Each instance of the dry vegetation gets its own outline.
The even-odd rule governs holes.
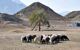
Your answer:
[[[26,31],[26,30],[24,31],[24,30],[21,30],[22,31],[18,30],[18,32],[15,32],[13,31],[11,32],[11,31],[8,31],[8,32],[2,32],[0,33],[0,50],[80,50],[80,31],[79,30],[77,31],[75,30],[75,31],[71,30],[70,31],[41,31],[41,32],[38,32],[38,31]],[[70,38],[70,41],[62,42],[62,43],[59,43],[54,45],[46,45],[46,44],[43,44],[41,45],[41,44],[34,44],[34,43],[23,43],[20,41],[20,38],[22,35],[26,35],[26,34],[36,34],[36,35],[40,35],[40,34],[51,34],[51,33],[55,33],[55,34],[61,33],[61,34],[66,34]],[[17,30],[16,30],[17,31]],[[20,31],[20,32],[19,31]]]

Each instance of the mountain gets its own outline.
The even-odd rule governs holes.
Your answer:
[[[17,0],[13,1],[15,0],[0,0],[0,13],[2,13],[13,14],[17,12],[26,7],[25,5]],[[4,3],[4,1],[5,1],[5,2]]]
[[[52,10],[52,9],[47,6],[46,6],[39,2],[34,2],[36,3],[33,3],[27,7],[16,13],[15,15],[22,17],[20,18],[28,19],[31,14],[36,10],[38,11],[41,10],[41,9],[44,10],[44,14],[45,13],[47,18],[50,20],[64,20],[64,17],[63,17],[57,13]],[[39,9],[40,10],[38,10],[38,9]]]
[[[80,11],[73,11],[71,12],[66,15],[66,19],[67,18],[74,21],[80,21]]]
[[[16,16],[3,13],[0,13],[0,21],[8,21],[17,23],[21,23],[23,21],[17,17]]]
[[[46,14],[46,16],[49,21],[51,25],[52,26],[54,27],[57,28],[58,25],[61,28],[61,26],[65,24],[65,20],[67,19],[57,13],[47,6],[43,5],[42,3],[36,2],[31,4],[32,4],[27,7],[14,14],[13,15],[5,14],[5,13],[0,13],[0,21],[2,21],[3,22],[4,21],[4,23],[9,22],[8,24],[5,24],[5,25],[7,28],[11,26],[12,27],[15,26],[16,29],[17,27],[25,27],[26,28],[26,27],[32,28],[30,27],[29,17],[34,11],[36,14],[37,12],[35,12],[35,11],[42,11],[43,10],[43,11]],[[2,25],[1,26],[2,27]],[[53,25],[54,25],[54,26]],[[26,26],[26,27],[25,27]],[[52,27],[51,28],[52,28]]]
[[[20,28],[18,29],[22,28],[25,28],[25,24],[23,20],[18,17],[17,17],[14,15],[6,14],[4,13],[0,13],[0,29],[3,30],[7,29],[7,30],[11,29],[9,30]]]

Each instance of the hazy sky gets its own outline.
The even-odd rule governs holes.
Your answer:
[[[80,0],[19,0],[28,6],[29,5],[33,2],[39,1],[40,2],[48,6],[54,10],[55,11],[59,13],[62,13],[70,11],[75,11],[80,10],[80,5],[79,7],[80,3]]]
[[[11,14],[17,13],[16,12],[21,10],[21,9],[25,7],[25,6],[21,1],[17,0],[0,0],[0,13],[4,13]]]
[[[9,10],[11,10],[12,5],[10,5],[10,4],[13,4],[8,1],[11,1],[18,4],[21,5],[21,4],[25,4],[26,6],[29,6],[31,3],[33,3],[33,2],[40,2],[48,6],[56,12],[58,13],[63,14],[67,13],[67,12],[70,12],[70,11],[77,11],[77,10],[80,10],[80,6],[79,6],[80,5],[80,0],[0,0],[0,5],[1,5],[1,2],[3,6],[0,6],[0,8],[3,7],[2,9],[4,8],[4,9],[6,9],[6,8],[4,8],[5,7],[7,6],[7,2],[9,5],[7,8],[10,8]],[[17,9],[18,8],[19,10],[21,10],[18,8],[18,6],[16,7],[15,6],[13,8],[15,7]],[[2,1],[4,2],[3,4]],[[4,5],[6,5],[4,6]],[[1,11],[1,9],[0,10]],[[6,10],[5,11],[6,12]],[[9,12],[9,11],[7,10]],[[10,4],[9,3],[10,3]],[[13,5],[14,5],[14,4]],[[22,6],[23,7],[23,6]],[[2,10],[3,11],[3,10]]]

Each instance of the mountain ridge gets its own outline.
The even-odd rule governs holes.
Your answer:
[[[64,17],[59,14],[55,12],[50,8],[47,6],[46,6],[43,4],[39,2],[34,2],[36,3],[33,3],[27,7],[16,13],[15,15],[19,15],[19,16],[27,18],[27,16],[28,18],[30,14],[31,15],[33,11],[38,9],[39,8],[43,9],[47,15],[47,17],[51,20],[64,20]]]
[[[17,17],[16,16],[4,13],[0,13],[0,21],[9,21],[19,23],[23,21]]]
[[[80,21],[79,18],[80,20],[80,11],[73,11],[69,13],[65,16],[65,17],[73,21]]]

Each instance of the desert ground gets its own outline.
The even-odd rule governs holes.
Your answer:
[[[39,31],[41,32],[37,31],[31,31],[21,30],[23,31],[19,30],[14,30],[10,31],[9,30],[5,31],[0,31],[0,50],[80,50],[80,30],[74,30],[60,31]],[[22,43],[20,40],[20,39],[22,35],[27,35],[28,34],[34,34],[38,35],[43,34],[64,34],[68,36],[70,40],[71,41],[64,41],[64,42],[52,45],[42,44],[28,43]]]

